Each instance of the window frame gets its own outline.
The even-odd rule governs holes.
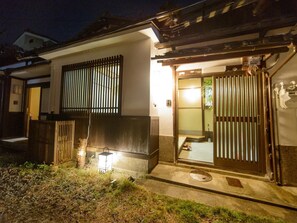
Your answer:
[[[83,116],[91,114],[98,116],[121,116],[122,106],[122,90],[123,68],[123,55],[118,55],[116,56],[108,57],[104,58],[72,64],[64,65],[62,66],[60,100],[60,104],[59,113],[66,115],[68,114],[73,115]],[[113,66],[118,67],[118,72],[114,75],[119,78],[116,82],[118,85],[118,89],[115,96],[109,98],[109,102],[113,101],[117,96],[117,106],[113,108],[109,107],[93,107],[94,100],[92,100],[94,92],[93,87],[94,79],[96,76],[94,72],[95,68],[101,68],[106,71]],[[78,70],[83,70],[81,69],[86,69],[83,71],[81,71],[80,76],[84,72],[90,72],[90,73],[88,78],[90,82],[86,83],[87,85],[86,89],[90,89],[86,91],[88,102],[87,107],[77,108],[76,112],[74,108],[68,107],[63,107],[65,82],[64,84],[66,72]],[[99,110],[110,109],[114,109],[118,111],[114,112],[94,112],[95,109]],[[102,91],[105,92],[101,95],[106,95],[108,91]],[[73,109],[73,111],[64,111],[68,109]],[[100,100],[97,97],[97,102],[99,103]],[[107,76],[107,73],[102,74]],[[108,86],[103,86],[104,89]],[[101,73],[97,75],[102,75]]]

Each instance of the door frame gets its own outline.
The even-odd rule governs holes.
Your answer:
[[[266,166],[267,152],[267,146],[268,146],[266,142],[268,137],[266,133],[265,127],[267,123],[267,118],[264,113],[265,109],[265,85],[264,81],[265,77],[261,76],[258,78],[261,79],[259,85],[259,98],[260,96],[259,103],[260,115],[259,138],[260,142],[259,143],[259,167],[256,172],[252,171],[247,171],[239,169],[235,170],[243,173],[260,174],[264,174],[266,170]],[[174,105],[173,114],[173,121],[174,145],[175,149],[174,156],[175,154],[174,161],[176,164],[180,161],[178,157],[179,156],[178,139],[178,128],[179,130],[178,121],[178,79],[178,73],[183,71],[177,71],[177,66],[172,66],[172,70],[174,82],[173,105]],[[218,169],[229,170],[234,171],[233,168],[218,166],[214,164],[210,164],[202,163],[198,161],[186,161],[186,163],[198,165],[203,166],[207,166]],[[199,74],[185,76],[188,78],[193,77],[199,77],[201,78],[206,77],[210,77],[214,78],[220,76],[225,76],[225,72],[217,72],[219,73]],[[241,74],[245,71],[232,71],[234,75]],[[215,90],[214,88],[213,93],[213,101],[215,101]],[[215,109],[213,109],[213,118],[215,119]],[[215,131],[215,121],[213,123],[213,131]],[[214,143],[216,139],[215,133],[213,136]],[[185,162],[184,160],[181,162]]]
[[[42,82],[44,83],[30,84],[26,84],[25,89],[25,96],[24,110],[24,134],[26,137],[29,129],[28,125],[27,125],[29,120],[28,119],[28,114],[27,116],[28,111],[29,101],[29,89],[31,88],[35,88],[40,87],[40,93],[39,110],[39,114],[38,116],[39,118],[42,113],[41,112],[41,107],[42,93],[42,89],[45,88],[50,88],[50,82]]]
[[[203,79],[207,77],[212,77],[213,79],[214,74],[212,73],[207,74],[203,75],[202,74],[200,69],[196,69],[183,71],[176,71],[177,67],[175,65],[172,69],[173,77],[174,81],[173,106],[174,106],[173,113],[173,120],[174,146],[175,150],[174,155],[175,155],[174,160],[175,163],[178,163],[180,161],[178,157],[179,157],[180,149],[178,144],[179,140],[179,120],[178,122],[179,115],[178,92],[179,88],[178,87],[178,83],[179,79],[197,78],[201,78],[201,98],[202,120],[202,128],[203,134],[205,134],[204,117],[204,102],[202,84],[203,86]],[[188,163],[193,163],[205,166],[209,166],[213,167],[213,163],[207,163],[194,160],[189,160]],[[179,72],[183,72],[185,73],[182,78],[179,78],[178,75]],[[193,72],[190,71],[195,71]]]

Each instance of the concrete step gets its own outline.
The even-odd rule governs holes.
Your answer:
[[[297,211],[290,208],[286,208],[268,204],[269,203],[258,202],[254,200],[249,200],[214,192],[213,191],[201,190],[201,188],[192,187],[188,187],[187,185],[176,184],[171,182],[165,182],[159,179],[151,177],[140,181],[137,183],[144,187],[148,190],[155,193],[172,197],[185,200],[190,200],[199,203],[214,207],[222,207],[237,211],[243,212],[247,214],[279,218],[289,223],[292,222],[296,222],[297,216]]]
[[[219,194],[239,199],[251,201],[268,205],[283,208],[289,210],[297,211],[297,187],[278,186],[273,183],[260,180],[242,177],[236,177],[224,174],[212,172],[207,172],[212,176],[212,180],[208,182],[201,182],[192,178],[190,173],[195,169],[159,164],[150,174],[148,178],[176,185],[196,189],[212,193]],[[241,187],[237,187],[229,184],[227,178],[231,178],[240,182]]]

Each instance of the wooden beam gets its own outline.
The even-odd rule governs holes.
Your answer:
[[[182,58],[175,59],[161,60],[158,62],[162,62],[162,66],[166,66],[170,65],[170,66],[183,64],[190,63],[204,62],[218,60],[234,58],[259,55],[274,53],[278,53],[287,52],[289,47],[283,46],[280,47],[271,49],[252,50],[239,52],[220,53],[208,55],[202,55],[196,56],[194,55]]]
[[[192,35],[183,36],[161,43],[157,43],[155,46],[156,48],[161,49],[181,46],[183,45],[194,44],[194,43],[207,41],[226,38],[253,33],[261,32],[263,30],[269,30],[287,26],[292,26],[296,24],[296,16],[290,16],[292,17],[280,18],[275,18],[263,21],[247,23],[239,27],[238,26],[232,27],[225,27],[223,30],[222,27],[215,30],[211,30],[211,32],[203,33],[194,31]]]

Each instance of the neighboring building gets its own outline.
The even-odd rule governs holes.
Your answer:
[[[1,57],[1,63],[0,70],[3,74],[0,78],[1,84],[0,93],[1,99],[0,134],[0,138],[6,138],[28,136],[29,126],[29,119],[41,119],[43,114],[48,114],[48,107],[47,109],[49,87],[50,83],[50,63],[37,56],[36,50],[46,46],[50,46],[57,43],[54,40],[34,33],[30,31],[26,31],[18,37],[13,46],[3,46]]]
[[[48,37],[38,34],[35,33],[29,30],[25,30],[14,42],[13,45],[15,45],[21,48],[25,51],[30,51],[41,48],[42,47],[51,46],[56,44],[58,43],[54,40]]]

